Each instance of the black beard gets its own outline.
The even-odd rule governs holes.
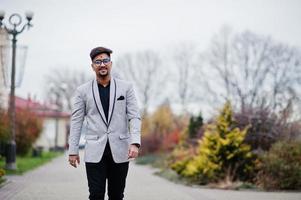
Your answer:
[[[108,71],[106,74],[102,74],[98,73],[97,76],[100,78],[104,78],[110,75],[109,74]]]

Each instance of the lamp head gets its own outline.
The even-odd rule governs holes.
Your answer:
[[[5,16],[5,12],[2,10],[0,10],[0,28],[2,25],[2,20],[3,20]]]
[[[26,18],[28,21],[29,23],[32,19],[34,14],[32,11],[27,11],[25,14]]]
[[[33,17],[33,15],[34,15],[32,11],[27,11],[25,14],[27,21],[28,30],[31,26],[32,27],[31,21]]]

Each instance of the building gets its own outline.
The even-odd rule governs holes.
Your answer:
[[[26,99],[19,97],[15,97],[16,109],[28,109],[32,111],[36,114],[43,119],[43,130],[40,136],[34,145],[38,147],[43,147],[43,149],[47,150],[55,148],[58,149],[65,149],[67,145],[68,135],[69,122],[70,114],[65,112],[58,111],[57,106],[51,105],[42,104],[30,98]]]

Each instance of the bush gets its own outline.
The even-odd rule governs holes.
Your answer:
[[[0,186],[1,188],[1,183],[5,181],[4,178],[4,177],[6,173],[6,172],[0,165]],[[0,161],[3,159],[0,154]]]
[[[5,174],[5,170],[1,168],[0,169],[0,178],[2,178]]]
[[[260,161],[258,165],[259,171],[256,179],[258,185],[264,188],[269,190],[276,189],[301,189],[301,142],[295,141],[281,141],[283,142],[278,142],[273,145],[269,151],[265,153],[260,157]]]
[[[6,114],[3,110],[0,109],[0,142],[4,142],[8,141],[9,137],[9,132],[8,125],[9,123],[8,118]]]
[[[179,130],[175,130],[171,132],[163,135],[156,133],[147,135],[142,137],[142,143],[143,145],[141,150],[141,154],[143,155],[148,154],[165,152],[169,152],[179,143],[180,139],[180,132]]]
[[[173,167],[184,176],[189,177],[201,184],[205,184],[212,182],[225,181],[226,183],[230,183],[236,180],[243,180],[250,179],[250,176],[253,169],[254,159],[250,146],[244,143],[245,136],[247,132],[247,128],[241,130],[235,126],[235,122],[232,116],[232,109],[229,102],[227,102],[222,110],[215,123],[207,125],[204,137],[200,140],[197,154],[192,159],[179,161],[181,163],[175,163]]]
[[[186,166],[191,159],[196,155],[194,146],[184,142],[180,144],[173,150],[173,151],[168,160],[169,160],[169,167],[180,175],[184,176],[183,175],[183,171],[185,170]]]
[[[145,136],[142,136],[142,142],[141,140],[142,145],[140,153],[140,155],[143,155],[155,153],[159,152],[159,151],[161,147],[162,139],[160,135],[156,134],[150,135],[152,134],[149,134]]]
[[[17,154],[20,155],[24,155],[28,153],[32,146],[32,144],[36,141],[39,136],[41,132],[43,127],[42,120],[34,113],[29,110],[23,109],[17,109],[16,116],[16,133],[15,138],[17,149]],[[1,111],[0,116],[1,120],[0,121],[0,150],[2,155],[3,155],[6,142],[8,141],[10,136],[9,128],[9,117],[7,113]]]
[[[245,140],[247,144],[251,145],[253,150],[261,150],[268,151],[272,144],[280,140],[287,139],[291,139],[296,137],[300,134],[301,126],[300,122],[296,121],[291,121],[289,117],[289,113],[286,111],[279,112],[279,114],[276,114],[269,110],[265,108],[249,108],[242,112],[233,114],[238,127],[242,128],[250,124],[251,125],[249,129]]]
[[[16,114],[16,136],[17,154],[22,155],[24,155],[28,153],[32,147],[33,143],[37,140],[41,133],[43,128],[43,124],[41,119],[35,114],[29,110],[24,110],[19,109]]]
[[[5,181],[4,175],[5,176],[6,173],[4,169],[0,167],[0,186],[1,188],[1,184]]]
[[[9,133],[9,129],[8,125],[9,123],[8,118],[5,112],[1,109],[0,110],[0,157],[3,156],[5,156],[5,150],[6,144],[9,139],[10,134]]]
[[[142,144],[141,151],[142,155],[149,154],[165,152],[170,152],[179,142],[181,138],[181,131],[187,119],[175,116],[170,107],[169,104],[163,104],[153,113],[149,115],[143,117],[142,130],[143,135],[142,136]]]
[[[195,138],[200,135],[199,134],[200,130],[203,125],[203,118],[201,112],[199,115],[195,117],[193,115],[190,119],[188,127],[189,138]]]

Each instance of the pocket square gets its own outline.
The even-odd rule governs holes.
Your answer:
[[[117,100],[124,100],[125,99],[124,96],[120,96],[120,98],[119,96]]]

